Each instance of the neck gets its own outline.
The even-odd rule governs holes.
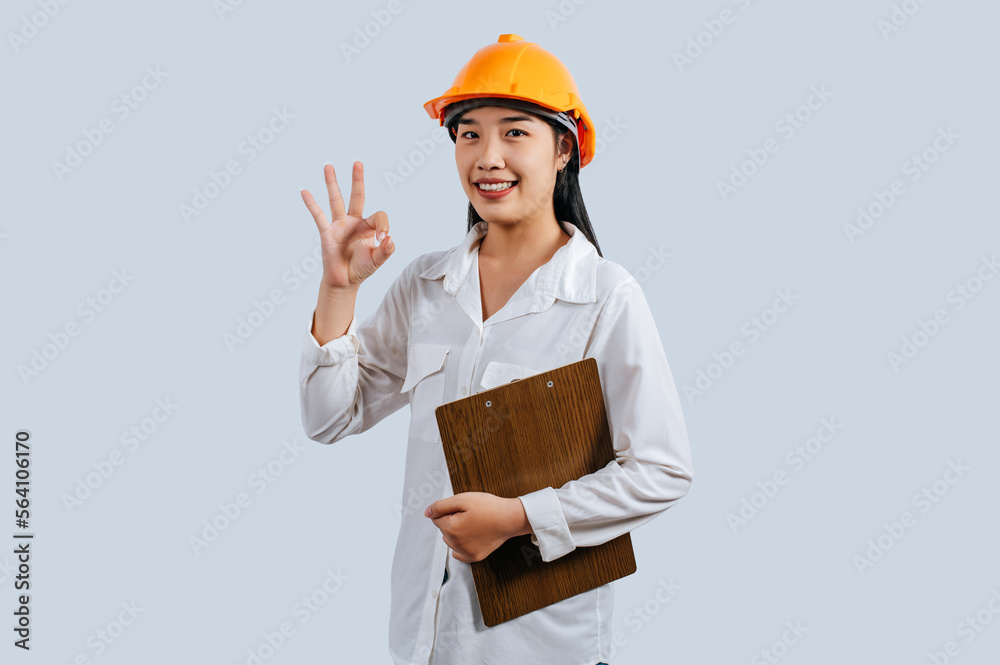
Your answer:
[[[567,243],[571,236],[553,216],[549,222],[521,222],[510,224],[489,223],[488,232],[481,241],[479,252],[480,258],[503,264],[529,264],[540,265],[549,260],[555,251]]]

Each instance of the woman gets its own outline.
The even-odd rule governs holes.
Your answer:
[[[354,163],[350,202],[346,211],[332,165],[324,168],[331,206],[332,223],[306,190],[301,194],[320,231],[324,267],[318,302],[304,337],[300,379],[303,426],[311,439],[327,444],[366,430],[408,403],[411,410],[400,528],[393,564],[389,648],[395,663],[450,664],[542,662],[548,665],[590,665],[610,659],[613,592],[611,583],[492,627],[483,624],[469,564],[483,559],[509,538],[529,533],[543,561],[551,561],[579,547],[601,544],[631,530],[666,510],[686,493],[693,477],[689,446],[681,406],[653,319],[638,283],[623,267],[601,256],[580,194],[578,173],[594,156],[593,126],[568,70],[553,55],[515,35],[501,35],[497,43],[477,51],[446,94],[424,104],[454,140],[458,174],[470,203],[466,238],[459,246],[418,256],[403,268],[377,310],[359,325],[353,317],[357,290],[395,251],[386,214],[380,210],[365,219],[362,163]],[[452,493],[433,408],[447,401],[589,357],[597,359],[617,459],[604,468],[565,485],[511,499],[480,492]]]

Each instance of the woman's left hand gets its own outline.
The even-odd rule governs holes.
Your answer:
[[[453,556],[460,561],[468,563],[483,560],[509,538],[531,532],[522,503],[518,498],[505,498],[483,492],[464,492],[434,502],[428,506],[424,513],[442,533],[444,542],[453,550]]]

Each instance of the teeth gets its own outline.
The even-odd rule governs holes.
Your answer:
[[[514,182],[508,182],[506,183],[490,184],[478,183],[477,186],[481,189],[487,191],[501,191],[513,186]]]

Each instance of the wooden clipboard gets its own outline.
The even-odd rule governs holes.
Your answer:
[[[615,459],[596,360],[588,358],[522,379],[516,380],[437,407],[435,411],[454,494],[479,490],[511,499],[550,486],[554,488],[600,469]],[[485,626],[493,626],[634,573],[636,569],[630,534],[626,533],[598,546],[582,547],[552,561],[544,563],[529,534],[511,538],[482,561],[470,563]]]

